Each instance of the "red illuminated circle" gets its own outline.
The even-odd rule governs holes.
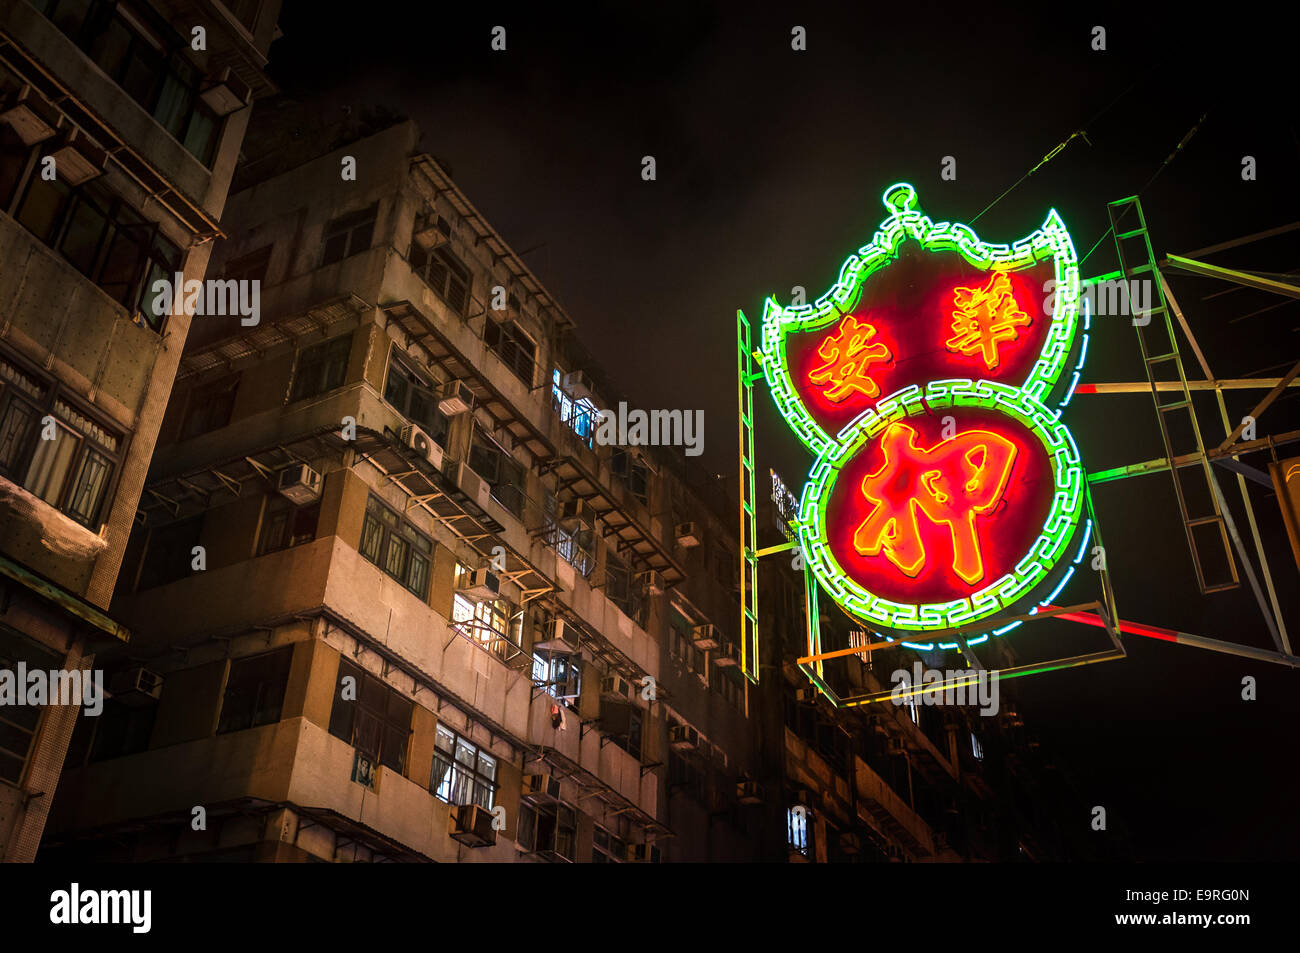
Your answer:
[[[863,557],[883,554],[906,575],[914,578],[930,559],[945,558],[927,553],[921,534],[921,518],[947,527],[951,535],[951,569],[966,583],[975,585],[985,578],[976,519],[988,515],[1001,500],[1018,451],[1014,441],[985,429],[960,431],[930,448],[918,447],[914,428],[897,420],[885,430],[879,441],[884,460],[880,469],[863,477],[861,492],[873,509],[854,534],[854,547]]]
[[[893,422],[843,467],[830,493],[827,510],[830,552],[843,571],[869,592],[900,603],[933,603],[965,598],[1011,571],[1038,538],[1054,497],[1053,460],[1034,433],[1014,419],[987,408],[953,407]],[[950,419],[945,440],[944,418]]]

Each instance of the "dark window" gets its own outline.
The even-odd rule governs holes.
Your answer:
[[[139,591],[165,585],[190,575],[192,571],[193,547],[198,545],[204,519],[203,514],[151,529],[138,586]]]
[[[0,778],[14,784],[20,784],[38,726],[42,708],[35,705],[0,705]],[[62,667],[62,659],[39,644],[23,636],[0,629],[0,670],[15,671],[18,662],[24,662],[29,670],[53,671]]]
[[[593,852],[591,857],[593,863],[620,863],[625,861],[627,848],[626,843],[623,839],[619,838],[600,826],[595,826],[593,833]]]
[[[29,372],[0,353],[0,474],[89,528],[97,528],[109,487],[120,460],[123,439],[62,398],[54,381]]]
[[[634,583],[631,572],[623,561],[611,550],[607,550],[605,568],[605,595],[629,617],[640,624],[644,623],[643,613],[645,608],[645,599]]]
[[[159,232],[157,225],[144,219],[130,203],[118,196],[97,177],[73,189],[61,180],[47,182],[36,173],[37,166],[26,166],[26,183],[9,186],[19,192],[14,214],[16,219],[42,242],[60,254],[91,281],[154,330],[160,330],[166,316],[162,298],[152,288],[159,279],[173,280],[181,261],[180,250]],[[0,165],[0,191],[5,190],[4,169],[17,168],[17,155],[10,164]]]
[[[406,362],[395,357],[390,359],[384,399],[410,421],[425,431],[433,441],[445,449],[448,429],[448,419],[438,409],[437,389],[428,380],[409,367]]]
[[[536,806],[521,805],[519,826],[518,841],[527,851],[542,853],[573,861],[576,841],[576,812],[565,804]]]
[[[292,658],[292,646],[287,646],[272,652],[232,661],[225,688],[217,734],[242,730],[279,721],[288,680]]]
[[[517,518],[522,516],[526,486],[524,466],[488,437],[480,430],[476,428],[469,458],[470,468],[490,485],[492,496]]]
[[[249,253],[229,261],[224,268],[223,275],[225,279],[256,281],[260,282],[264,281],[267,271],[273,246],[267,245]]]
[[[372,241],[378,206],[375,202],[367,208],[335,218],[326,225],[323,238],[324,252],[322,262],[322,267],[369,249]]]
[[[467,313],[471,283],[469,270],[444,246],[428,252],[413,241],[408,259],[412,268],[456,314],[463,316]]]
[[[626,714],[625,730],[621,730],[610,735],[610,740],[635,758],[640,760],[642,752],[642,740],[643,712],[639,709],[628,706]]]
[[[432,551],[432,542],[372,496],[368,501],[359,550],[364,557],[382,569],[422,599],[427,597]]]
[[[644,504],[648,505],[648,469],[635,455],[624,448],[615,447],[611,454],[611,469],[615,476],[619,477],[631,493]]]
[[[142,752],[147,749],[156,719],[158,704],[126,705],[112,698],[105,701],[103,713],[96,718],[95,733],[89,760],[95,762]]]
[[[257,555],[263,555],[313,541],[316,535],[320,512],[319,502],[301,506],[295,506],[283,497],[276,496],[268,499],[257,546]]]
[[[113,80],[206,167],[211,165],[221,122],[200,97],[203,72],[188,60],[189,38],[175,31],[150,5],[129,0],[40,0],[35,4]]]
[[[496,353],[512,372],[530,388],[533,384],[536,355],[536,344],[514,321],[510,320],[499,323],[487,318],[484,331],[484,339],[489,348]]]
[[[299,352],[289,399],[291,402],[320,395],[339,387],[345,382],[351,349],[351,335],[345,335],[307,348]]]
[[[437,725],[435,751],[429,787],[437,797],[452,804],[476,803],[487,809],[492,809],[496,789],[497,759],[467,739],[442,725]]]
[[[191,392],[180,436],[180,440],[187,440],[197,436],[226,426],[230,421],[240,380],[239,375],[233,375],[197,387]]]
[[[398,772],[403,773],[411,728],[413,703],[379,679],[347,660],[341,659],[329,727],[330,733],[352,745],[365,756]]]

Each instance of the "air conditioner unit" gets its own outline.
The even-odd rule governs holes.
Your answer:
[[[296,505],[303,505],[319,500],[322,482],[321,474],[307,464],[295,464],[280,471],[277,478],[277,491]]]
[[[125,669],[114,674],[109,683],[109,693],[116,700],[130,706],[142,706],[155,702],[160,698],[162,686],[162,677],[153,671],[138,666]]]
[[[601,679],[600,686],[600,695],[608,700],[625,701],[630,700],[634,693],[630,682],[620,675],[612,674]]]
[[[464,576],[457,590],[467,597],[481,602],[497,599],[500,594],[500,578],[488,569],[484,568],[470,572]]]
[[[662,595],[665,590],[665,582],[662,574],[654,569],[636,574],[637,583],[643,592],[653,595]]]
[[[455,483],[462,491],[482,509],[487,510],[491,495],[491,485],[474,471],[467,463],[461,461],[454,471]]]
[[[854,832],[845,832],[840,835],[839,843],[841,851],[846,855],[853,856],[861,853],[861,840],[859,835]]]
[[[474,404],[474,396],[468,383],[463,380],[450,380],[441,385],[438,392],[438,410],[446,416],[453,416],[470,411]]]
[[[217,75],[209,78],[205,83],[199,97],[219,117],[225,117],[245,107],[251,101],[251,90],[227,66]]]
[[[53,137],[58,130],[61,120],[59,112],[33,87],[26,84],[0,114],[0,121],[9,125],[28,148]]]
[[[696,649],[710,651],[718,649],[721,644],[721,638],[715,625],[706,623],[693,626],[692,633],[692,642]]]
[[[723,643],[717,651],[712,657],[713,663],[721,667],[728,667],[739,665],[737,648],[735,644],[729,643]]]
[[[401,436],[402,441],[416,452],[436,469],[441,470],[443,461],[443,449],[425,431],[414,425],[407,425],[402,429]]]
[[[557,801],[560,795],[560,781],[548,774],[527,774],[523,776],[522,791],[522,797],[531,803]]]
[[[701,534],[694,520],[676,524],[675,531],[675,535],[677,543],[684,548],[690,548],[700,545]]]
[[[595,514],[594,510],[588,501],[581,499],[573,499],[561,503],[559,508],[558,521],[561,528],[570,533],[579,530],[589,530],[593,528],[595,523]]]
[[[741,804],[750,805],[764,803],[764,790],[758,782],[751,780],[738,780],[736,789],[737,799]]]
[[[414,240],[424,249],[431,250],[447,243],[451,235],[451,224],[441,216],[429,216],[420,219],[413,234]]]
[[[496,841],[496,832],[493,827],[493,814],[485,808],[475,803],[468,803],[452,807],[450,814],[450,834],[452,838],[469,847],[474,848],[494,845]]]
[[[542,634],[542,639],[534,643],[533,650],[547,651],[552,654],[572,654],[578,651],[579,647],[577,635],[568,628],[564,619],[556,618],[546,621]]]
[[[675,724],[669,726],[669,746],[676,751],[695,751],[699,745],[699,736],[697,730],[687,724]]]
[[[594,400],[595,386],[590,376],[584,371],[572,371],[563,376],[564,391],[575,400],[587,399]]]
[[[74,128],[65,139],[63,145],[52,153],[58,180],[74,188],[102,174],[107,158],[106,152],[95,145],[79,130]]]

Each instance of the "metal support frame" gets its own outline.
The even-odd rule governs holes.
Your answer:
[[[753,383],[758,376],[754,372],[751,327],[744,313],[738,310],[737,314],[740,512],[740,545],[741,559],[740,592],[740,619],[741,667],[747,679],[755,684],[759,681],[757,540],[756,500],[754,474],[753,409]],[[746,692],[746,709],[748,709],[748,692]]]

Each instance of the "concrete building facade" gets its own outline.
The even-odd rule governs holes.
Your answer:
[[[278,15],[279,0],[13,0],[0,5],[0,669],[54,672],[89,671],[97,652],[126,642],[129,631],[107,614],[190,323],[189,316],[158,305],[148,289],[160,277],[203,278],[251,110],[250,101],[270,89],[264,70]],[[77,715],[76,705],[6,703],[0,706],[0,860],[30,861],[36,854]]]
[[[443,861],[607,862],[756,859],[758,811],[741,796],[756,756],[746,683],[737,666],[735,528],[713,482],[689,470],[680,447],[608,445],[596,439],[596,412],[621,398],[580,346],[571,319],[420,143],[414,123],[371,117],[328,129],[295,112],[270,110],[265,138],[250,137],[245,171],[227,207],[212,270],[224,280],[260,281],[262,321],[249,328],[236,317],[196,316],[124,561],[112,613],[130,626],[132,641],[103,655],[117,678],[149,689],[115,696],[101,719],[81,718],[50,823],[49,856],[128,860]]]

